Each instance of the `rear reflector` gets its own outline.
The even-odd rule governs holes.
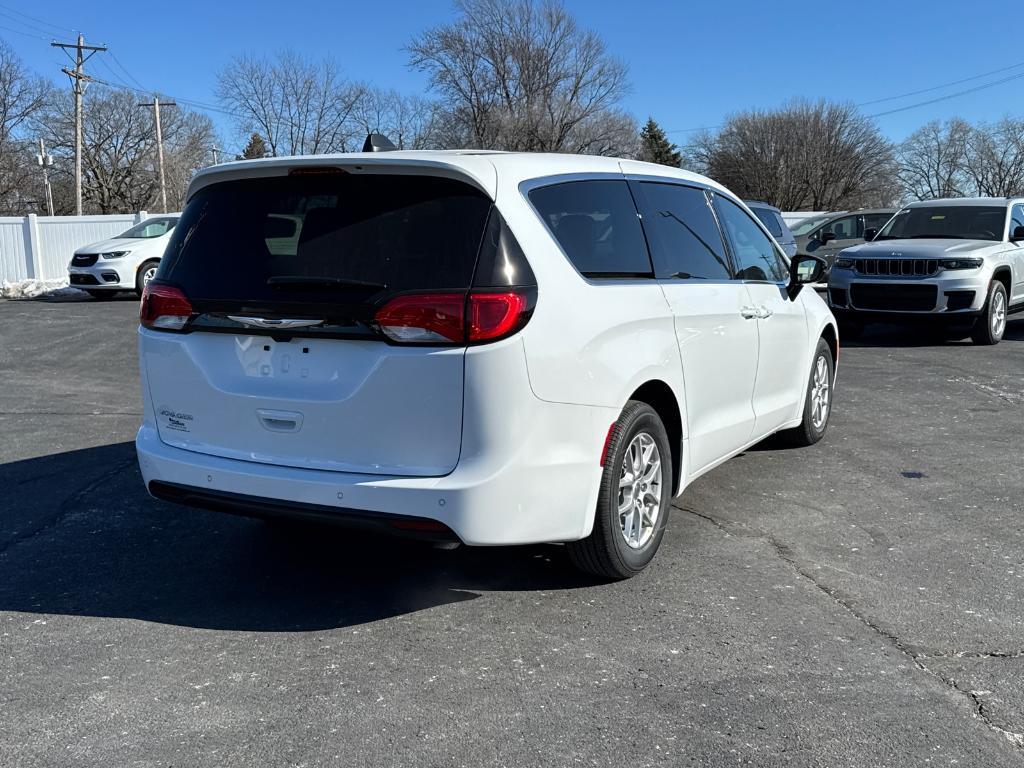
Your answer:
[[[186,325],[192,314],[192,306],[188,299],[180,289],[171,286],[149,283],[144,290],[140,307],[140,324],[147,328],[159,330],[180,330]]]
[[[375,315],[375,322],[386,336],[393,341],[403,343],[457,343],[462,344],[492,341],[505,337],[522,327],[529,316],[530,303],[526,293],[518,291],[491,292],[419,294],[400,295],[385,304]]]
[[[611,439],[615,429],[617,422],[613,422],[609,428],[603,446],[599,465],[603,467],[607,459],[607,455]]]

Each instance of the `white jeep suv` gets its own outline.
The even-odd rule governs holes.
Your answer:
[[[869,322],[925,322],[933,326],[961,326],[977,344],[996,344],[1003,338],[1008,314],[1024,310],[1024,198],[959,198],[916,202],[900,210],[877,234],[868,230],[869,242],[840,251],[829,275],[829,301],[837,317],[844,323],[844,334],[855,335]]]
[[[309,518],[480,546],[564,541],[576,565],[607,578],[625,578],[645,568],[661,542],[672,500],[695,478],[780,429],[800,444],[817,442],[827,428],[838,347],[835,321],[820,297],[802,284],[820,278],[821,261],[803,256],[790,265],[773,239],[735,196],[708,179],[662,166],[599,157],[481,152],[393,152],[260,160],[222,165],[197,173],[163,263],[142,299],[139,341],[145,412],[136,447],[147,488],[158,499],[252,516]]]

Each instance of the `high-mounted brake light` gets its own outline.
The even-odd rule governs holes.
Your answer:
[[[527,293],[515,290],[500,292],[441,293],[400,295],[385,304],[375,315],[375,323],[388,338],[395,342],[428,344],[449,343],[477,343],[497,340],[519,329],[528,320],[530,305]]]
[[[192,306],[186,295],[179,289],[171,286],[149,283],[144,290],[140,307],[140,324],[147,328],[159,330],[181,330],[189,320],[193,312]]]

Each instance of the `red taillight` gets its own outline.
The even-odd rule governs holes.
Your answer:
[[[375,321],[385,335],[394,341],[409,343],[472,343],[496,340],[518,329],[522,325],[529,307],[528,294],[516,291],[494,293],[473,292],[468,295],[461,293],[415,294],[399,296],[386,303],[375,315]]]
[[[384,334],[394,341],[417,343],[462,342],[465,335],[464,325],[465,295],[458,293],[444,294],[421,294],[397,296],[376,312],[375,320]]]
[[[472,293],[469,298],[469,322],[468,337],[471,342],[487,341],[501,337],[515,329],[520,322],[527,307],[527,300],[524,294],[512,291],[499,293]]]
[[[189,320],[193,312],[191,304],[186,296],[180,289],[171,286],[149,283],[144,290],[140,307],[140,322],[145,328],[164,330],[181,330]]]

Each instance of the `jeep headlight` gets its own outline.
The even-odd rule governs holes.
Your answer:
[[[106,260],[113,259],[117,259],[121,258],[131,252],[129,251],[116,251],[112,252],[108,252],[99,254],[101,258]]]
[[[949,270],[954,270],[973,269],[981,267],[985,261],[981,258],[974,257],[972,258],[961,258],[943,259],[939,261],[943,268]]]
[[[846,269],[852,268],[854,263],[853,259],[849,257],[840,257],[835,260],[834,266],[837,268]]]

